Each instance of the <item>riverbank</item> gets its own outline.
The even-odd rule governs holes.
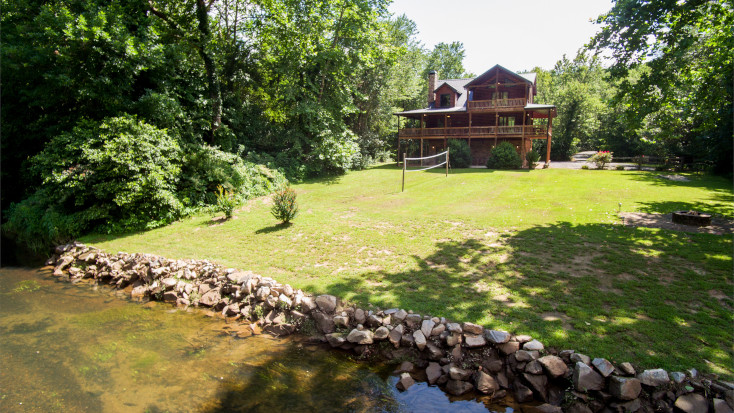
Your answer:
[[[606,407],[628,411],[678,408],[688,412],[708,411],[709,406],[722,409],[734,407],[734,385],[694,370],[669,373],[661,369],[640,369],[629,363],[614,363],[602,358],[592,358],[574,351],[549,348],[531,337],[490,329],[468,322],[460,323],[396,308],[385,310],[356,308],[331,295],[312,296],[269,278],[204,261],[174,260],[143,254],[110,254],[78,243],[56,247],[57,254],[47,264],[55,265],[54,276],[67,278],[72,282],[88,278],[129,291],[132,297],[156,299],[182,306],[197,305],[211,308],[226,317],[245,322],[254,331],[261,329],[274,335],[288,335],[298,331],[329,343],[333,347],[353,352],[365,359],[384,359],[402,362],[397,387],[404,390],[411,387],[416,379],[443,386],[451,394],[460,395],[475,391],[494,397],[503,397],[510,391],[519,403],[538,402],[540,411],[598,411]]]

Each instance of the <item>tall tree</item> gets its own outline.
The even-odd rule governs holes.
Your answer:
[[[449,44],[441,42],[437,44],[428,56],[426,67],[424,71],[426,77],[429,71],[434,70],[438,72],[438,76],[442,79],[450,79],[457,78],[472,77],[473,75],[466,72],[463,63],[465,56],[465,52],[463,43],[456,41]]]
[[[616,0],[612,10],[596,19],[603,29],[592,39],[589,47],[601,52],[608,50],[614,60],[611,69],[613,75],[622,80],[619,86],[618,101],[627,100],[630,104],[628,111],[631,128],[648,126],[657,131],[653,139],[665,141],[667,146],[692,159],[703,157],[715,162],[718,172],[732,174],[732,88],[734,68],[734,37],[731,32],[734,22],[734,8],[731,0],[646,1],[642,0]],[[643,68],[637,77],[629,77],[630,70]]]

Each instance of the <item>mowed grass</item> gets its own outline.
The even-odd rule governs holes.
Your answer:
[[[208,259],[235,268],[252,270],[314,293],[331,293],[360,305],[384,308],[398,307],[532,336],[557,349],[567,348],[618,362],[629,361],[640,366],[679,370],[692,367],[732,378],[734,286],[732,279],[732,237],[622,226],[617,215],[621,211],[666,212],[683,209],[705,210],[727,218],[734,215],[731,181],[715,177],[690,175],[690,182],[675,182],[657,178],[658,173],[580,170],[494,171],[479,169],[452,171],[448,178],[435,171],[407,174],[406,191],[400,192],[401,170],[386,165],[332,179],[323,179],[295,185],[301,211],[291,226],[279,225],[270,214],[269,198],[254,199],[237,211],[234,219],[221,223],[210,215],[195,216],[156,230],[124,236],[93,235],[82,240],[105,250],[152,253],[172,258]]]

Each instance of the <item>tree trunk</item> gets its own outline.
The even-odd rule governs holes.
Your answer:
[[[203,0],[197,0],[196,5],[196,13],[198,21],[198,26],[200,34],[197,49],[204,63],[208,85],[208,96],[211,103],[211,126],[208,139],[209,144],[213,142],[215,132],[221,125],[222,106],[221,89],[214,61],[208,47],[211,43],[211,30],[209,22],[208,13],[209,8]]]

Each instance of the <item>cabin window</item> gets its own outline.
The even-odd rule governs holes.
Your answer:
[[[450,94],[441,94],[440,97],[440,107],[449,107],[451,103],[451,98]]]
[[[513,117],[499,117],[499,126],[515,126],[515,118]]]
[[[493,100],[502,99],[508,99],[509,97],[509,92],[505,91],[503,92],[493,92],[492,98]]]

